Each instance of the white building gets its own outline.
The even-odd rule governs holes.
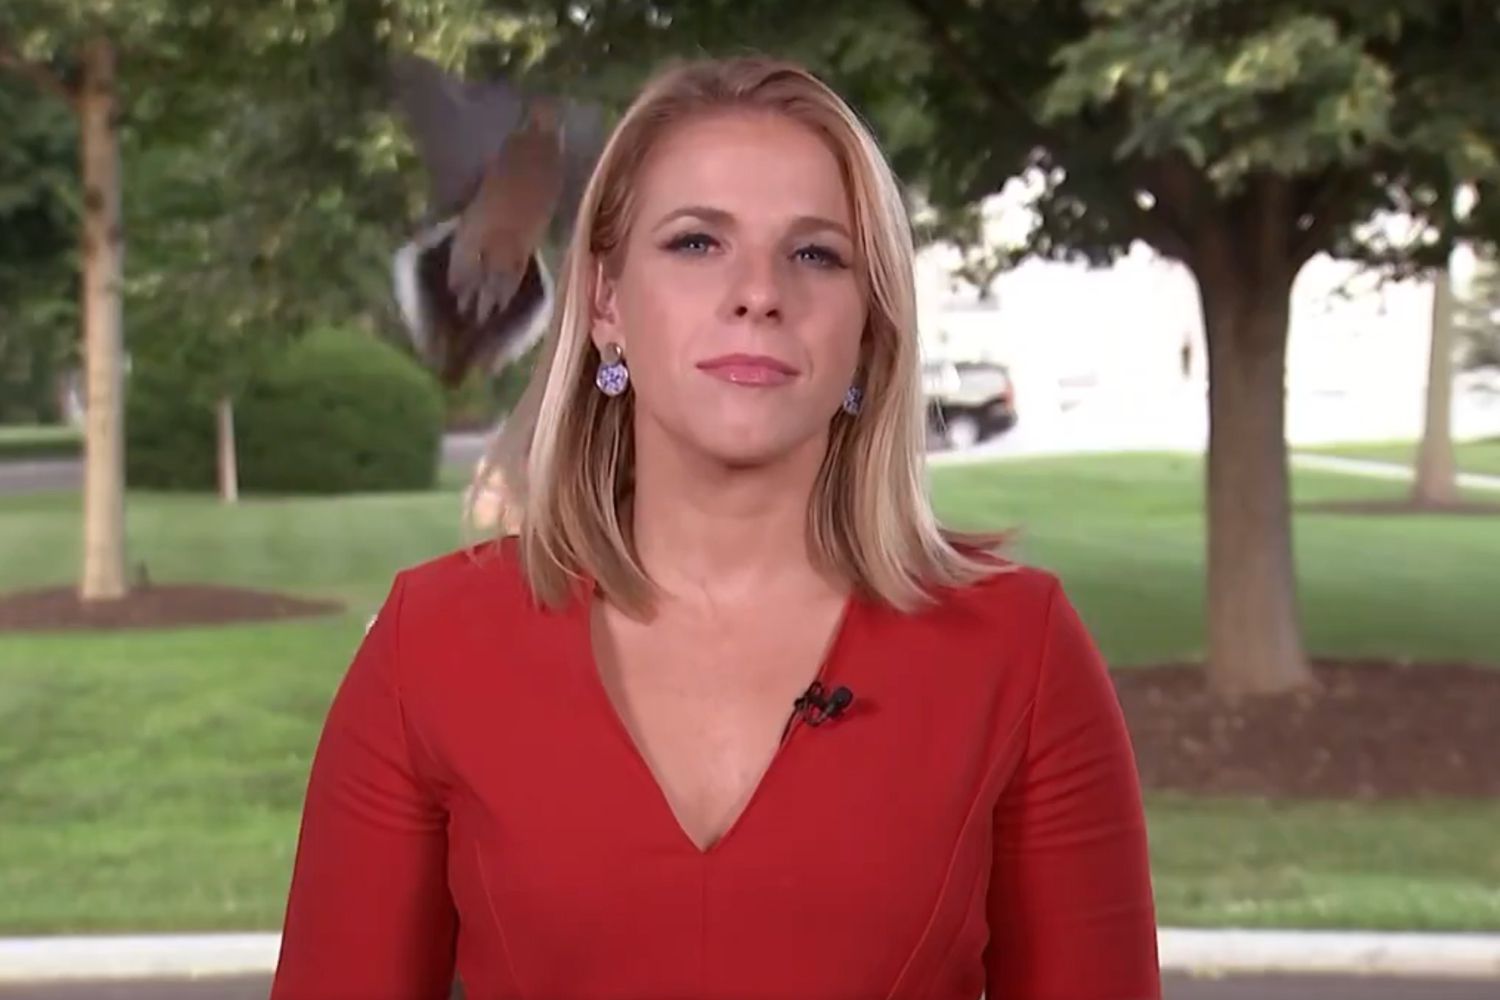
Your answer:
[[[1151,410],[1163,421],[1178,423],[1201,412],[1206,373],[1201,314],[1195,284],[1187,270],[1138,243],[1129,255],[1108,269],[1031,259],[996,280],[987,301],[950,277],[957,255],[951,247],[932,246],[918,253],[917,273],[923,356],[956,360],[999,360],[1012,367],[1022,419],[1051,418],[1086,400],[1103,421]],[[1320,256],[1308,263],[1294,285],[1287,373],[1289,437],[1294,441],[1412,438],[1420,431],[1431,324],[1432,287],[1429,281],[1382,282],[1351,263]],[[1017,245],[1031,221],[1021,186],[1016,183],[986,205],[989,239],[999,244]],[[1500,398],[1473,398],[1461,388],[1455,401],[1455,434],[1460,437],[1500,433]],[[1465,282],[1472,265],[1467,257],[1455,260],[1455,282]],[[1182,370],[1184,342],[1191,346],[1188,375]]]

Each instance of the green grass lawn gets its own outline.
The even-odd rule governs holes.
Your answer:
[[[1378,442],[1299,449],[1310,454],[1321,454],[1388,462],[1411,467],[1415,462],[1418,446],[1416,442]],[[1458,469],[1462,472],[1500,476],[1500,437],[1482,439],[1455,443],[1455,459]]]
[[[1463,931],[1500,929],[1500,802],[1472,803],[1372,804],[1199,800],[1160,795],[1147,797],[1154,878],[1159,915],[1164,923],[1175,926],[1300,927]]]
[[[206,579],[340,597],[349,612],[323,620],[167,632],[0,637],[0,934],[100,930],[273,929],[279,925],[310,755],[329,699],[363,628],[397,568],[461,545],[456,492],[248,502],[229,510],[207,499],[132,495],[129,510],[130,559],[146,563],[154,580]],[[1500,803],[1284,804],[1152,796],[1148,802],[1161,918],[1168,924],[1500,929]],[[1111,660],[1120,666],[1202,655],[1202,526],[1198,462],[1169,456],[1043,460],[934,472],[941,509],[958,523],[1020,528],[1022,555],[1059,571]],[[1316,652],[1397,654],[1500,662],[1500,633],[1493,628],[1493,596],[1500,581],[1500,531],[1492,518],[1348,518],[1309,513],[1297,518],[1296,537],[1309,642]],[[0,589],[69,581],[77,564],[78,502],[63,495],[0,499]],[[1392,495],[1400,484],[1298,472],[1297,501]]]
[[[1057,570],[1115,666],[1204,656],[1204,525],[1198,460],[1186,457],[1103,456],[1086,458],[1049,458],[987,466],[941,468],[933,477],[939,510],[964,526],[1015,526],[1022,556]],[[1307,640],[1313,651],[1344,655],[1400,655],[1500,663],[1500,635],[1494,624],[1495,595],[1500,584],[1500,518],[1436,516],[1348,516],[1304,512],[1293,524]],[[1293,478],[1293,505],[1339,500],[1404,496],[1401,483],[1299,470]],[[1494,499],[1480,491],[1470,491],[1469,499]]]

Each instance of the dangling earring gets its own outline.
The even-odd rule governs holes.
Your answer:
[[[851,416],[855,416],[860,412],[863,395],[862,389],[856,385],[851,385],[847,390],[842,405],[842,411]]]
[[[596,374],[596,385],[605,395],[613,397],[622,394],[629,385],[629,371],[623,360],[623,351],[617,343],[608,343],[601,351],[601,362]]]

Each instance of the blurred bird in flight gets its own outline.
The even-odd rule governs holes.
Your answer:
[[[552,95],[523,93],[507,80],[463,81],[422,57],[402,55],[392,68],[395,101],[428,175],[430,211],[412,238],[397,251],[393,264],[396,299],[416,349],[445,385],[457,387],[474,367],[495,375],[531,348],[544,332],[553,304],[553,280],[544,256],[549,234],[564,245],[589,174],[606,138],[601,107]]]

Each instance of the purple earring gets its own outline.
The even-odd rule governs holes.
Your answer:
[[[624,393],[629,384],[629,371],[623,360],[623,351],[617,343],[608,343],[601,351],[601,362],[596,374],[595,382],[598,389],[606,395],[613,397]]]
[[[850,416],[855,416],[860,412],[863,396],[863,390],[858,386],[852,385],[847,388],[841,409]]]

